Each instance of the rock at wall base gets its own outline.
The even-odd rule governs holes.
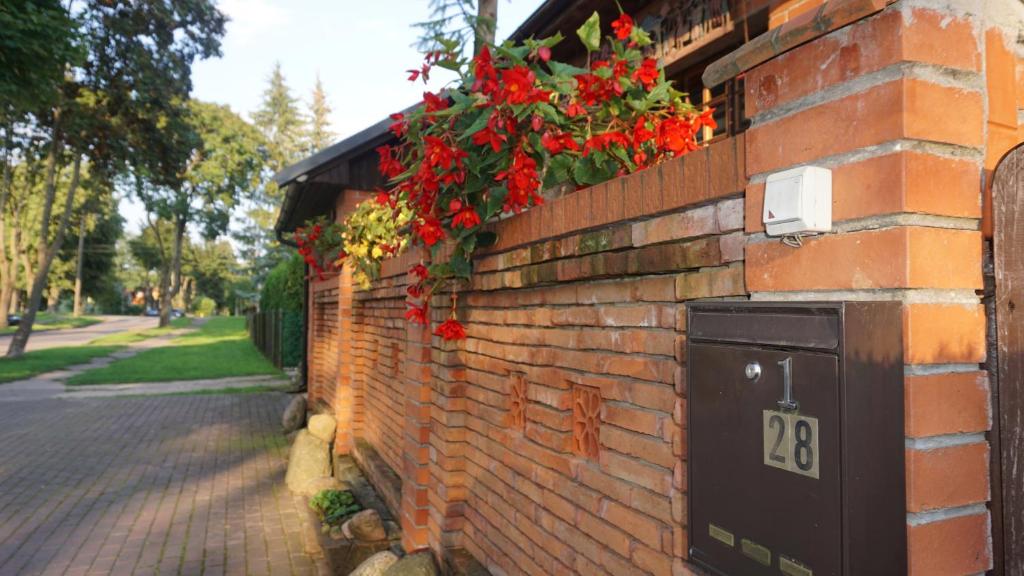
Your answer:
[[[330,443],[335,440],[336,422],[332,416],[325,414],[317,414],[310,417],[307,428],[313,436],[325,442]]]
[[[285,480],[287,485],[292,492],[301,493],[309,481],[330,475],[331,469],[329,444],[311,435],[304,429],[297,434],[289,452],[289,460]]]
[[[392,552],[386,550],[374,554],[368,557],[351,572],[348,576],[382,576],[386,570],[398,562],[398,557]],[[338,574],[345,574],[345,571],[339,571]]]
[[[282,416],[282,426],[284,434],[289,434],[298,430],[304,426],[306,417],[306,401],[304,395],[295,395],[289,403]]]
[[[437,576],[438,572],[431,552],[418,552],[404,557],[384,571],[383,576]]]

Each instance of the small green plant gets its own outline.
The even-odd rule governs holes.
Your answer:
[[[344,490],[335,490],[327,489],[319,492],[309,501],[309,506],[318,516],[324,526],[324,531],[329,530],[330,526],[340,525],[351,516],[362,509],[350,491]]]

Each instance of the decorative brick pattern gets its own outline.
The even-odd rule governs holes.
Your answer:
[[[600,428],[601,398],[599,389],[586,386],[577,385],[572,387],[573,413],[573,429],[572,444],[574,453],[585,458],[595,459],[599,456],[600,438]]]

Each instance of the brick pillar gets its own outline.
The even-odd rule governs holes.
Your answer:
[[[430,502],[429,527],[429,545],[440,556],[446,548],[460,547],[459,534],[463,527],[466,495],[466,481],[464,453],[466,448],[465,402],[466,386],[466,375],[457,350],[457,345],[448,344],[445,350],[434,350],[432,356],[433,362],[431,396],[430,458],[429,466],[430,472],[429,496]]]
[[[338,276],[338,326],[337,337],[338,355],[337,360],[338,366],[334,406],[337,425],[335,445],[335,452],[339,454],[349,454],[353,445],[354,383],[355,370],[353,348],[354,335],[353,330],[353,289],[351,264],[346,264]]]
[[[428,547],[428,526],[429,509],[428,486],[430,481],[429,458],[431,358],[431,327],[406,322],[406,349],[403,378],[405,393],[405,419],[402,456],[403,460],[401,507],[401,525],[403,533],[402,544],[407,552]]]
[[[826,300],[902,300],[906,386],[906,454],[909,573],[913,576],[932,574],[977,574],[991,567],[988,501],[988,383],[978,364],[985,359],[985,319],[978,292],[982,288],[980,183],[986,143],[986,115],[982,25],[956,2],[895,2],[872,16],[804,44],[747,72],[746,106],[753,123],[746,137],[747,203],[746,283],[753,299]],[[763,183],[768,174],[805,163],[823,166],[833,170],[833,216],[835,233],[804,241],[803,248],[794,249],[762,234]]]

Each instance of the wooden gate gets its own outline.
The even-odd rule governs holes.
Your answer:
[[[993,513],[994,561],[997,572],[1009,576],[1024,576],[1024,143],[1007,153],[996,168],[992,186],[993,202],[997,365],[993,386]]]

